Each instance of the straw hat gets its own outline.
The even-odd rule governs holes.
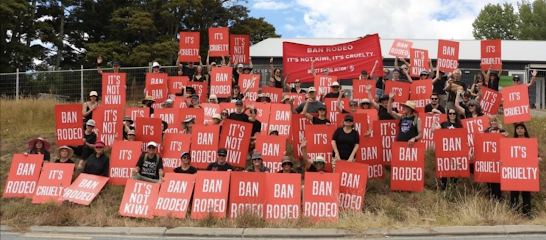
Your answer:
[[[71,148],[65,145],[58,147],[55,151],[55,155],[60,158],[60,152],[62,149],[66,149],[70,152],[69,153],[67,158],[71,158],[73,156],[74,152],[75,151]]]
[[[214,115],[213,113],[212,119],[215,119],[222,120],[222,116],[220,114],[216,113]]]
[[[416,111],[416,106],[415,102],[411,101],[412,100],[407,100],[406,103],[400,104],[403,106],[405,106],[413,110],[414,111]]]
[[[50,144],[50,143],[45,140],[41,137],[37,137],[39,138],[32,139],[32,140],[28,142],[29,149],[33,149],[34,148],[37,141],[41,141],[43,144],[43,149],[46,151],[48,151],[51,145]]]
[[[287,95],[285,95],[282,100],[281,102],[284,102],[291,99],[291,97]]]
[[[187,117],[181,124],[184,130],[185,128],[186,130],[186,127],[187,123],[191,122],[195,124],[195,118],[189,117]]]
[[[154,98],[151,96],[147,96],[142,100],[142,104],[146,103],[144,102],[146,101],[150,101],[155,102]]]

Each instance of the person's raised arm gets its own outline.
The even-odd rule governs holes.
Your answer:
[[[373,79],[373,75],[375,71],[376,67],[378,63],[378,60],[376,60],[372,69],[369,75],[370,80],[372,77]]]
[[[413,81],[409,73],[410,69],[409,71],[410,66],[411,65],[407,64],[407,68],[405,69],[403,69],[404,74],[406,75],[407,79],[410,83],[413,83]]]
[[[206,60],[207,71],[210,73],[211,69],[211,64],[210,66],[209,60],[210,50],[208,50]]]
[[[199,66],[203,67],[202,62],[201,56],[200,55],[198,56],[199,62]]]
[[[368,99],[370,99],[371,103],[371,104],[375,109],[379,109],[380,105],[376,102],[375,97],[372,96],[371,92],[372,86],[371,84],[367,84],[366,88],[367,96],[368,94]]]
[[[537,71],[538,70],[533,70],[533,72],[531,74],[531,79],[530,83],[527,84],[528,87],[531,87],[534,83],[536,79]]]
[[[460,96],[463,92],[463,90],[457,90],[457,93],[455,99],[455,105],[457,112],[461,115],[465,115],[465,110],[464,108],[460,106]]]
[[[315,61],[313,60],[311,60],[311,72],[313,76],[316,76],[314,65]]]
[[[308,160],[306,145],[307,147],[307,142],[305,138],[303,138],[300,143],[302,152],[302,158],[305,165],[305,170],[307,171],[311,165],[312,164],[310,160],[309,158]]]
[[[253,106],[255,105],[250,105],[249,108],[250,109],[249,112],[250,114],[248,120],[251,122],[255,122],[256,120],[256,113],[257,111],[255,107]]]
[[[476,83],[472,84],[472,85],[470,89],[472,90],[470,92],[471,94],[474,98],[478,96],[479,92],[478,93],[474,93],[474,89],[477,87],[479,87],[477,83]]]
[[[274,78],[274,73],[275,75],[274,70],[273,59],[271,56],[270,61],[270,66],[271,74],[271,78]]]
[[[452,82],[453,84],[454,80],[452,79],[452,75],[451,72],[448,76],[448,82],[447,80],[446,84],[444,88],[444,91],[449,92],[451,91]]]
[[[400,58],[401,61],[408,66],[409,69],[410,64],[404,59],[406,58]]]
[[[397,69],[399,68],[398,61],[398,57],[395,57],[394,62],[394,68]]]
[[[387,113],[389,113],[395,120],[399,120],[401,119],[400,115],[392,110],[392,103],[395,95],[395,91],[393,89],[389,95],[389,97],[387,109]]]
[[[222,59],[221,62],[221,66],[226,66],[225,56],[222,55],[221,58]]]
[[[343,108],[341,104],[341,99],[345,92],[345,90],[343,89],[341,89],[336,102],[336,106],[338,110],[340,113],[343,112]]]
[[[437,113],[433,118],[432,129],[430,130],[434,133],[435,130],[437,129],[441,129],[441,124],[440,126],[439,119],[440,117]]]
[[[287,82],[290,76],[289,72],[288,74],[286,74],[284,79],[283,80],[282,84],[283,88],[286,88],[287,86]]]
[[[307,113],[309,102],[310,104],[311,99],[307,99],[303,108],[302,113],[305,117],[311,121],[313,120],[313,116],[311,114]]]
[[[253,69],[253,65],[250,55],[249,58],[249,68]]]
[[[242,94],[243,94],[244,97],[249,90],[254,84],[257,79],[257,77],[253,77],[251,83],[252,84],[249,84],[245,90],[244,90]]]
[[[429,57],[429,74],[432,74],[433,70],[433,66],[432,61]]]
[[[100,74],[104,73],[103,72],[100,65],[101,64],[103,60],[101,56],[98,56],[97,59],[97,72]]]
[[[439,72],[439,69],[437,65],[436,70],[435,78],[432,80],[432,84],[435,84],[435,82],[441,79]],[[431,65],[432,67],[432,62]]]

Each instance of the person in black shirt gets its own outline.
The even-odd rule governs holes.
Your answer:
[[[358,108],[358,102],[355,100],[350,100],[349,104],[350,112],[345,110],[342,105],[341,102],[342,96],[344,96],[345,90],[341,89],[343,90],[341,90],[336,102],[336,106],[339,112],[344,113],[356,113]]]
[[[407,142],[410,147],[418,140],[422,137],[422,127],[421,123],[420,118],[416,116],[415,103],[409,99],[405,104],[401,104],[403,107],[403,114],[399,114],[393,111],[392,110],[392,102],[395,95],[395,91],[392,91],[389,96],[388,106],[387,110],[389,114],[399,121],[399,130],[396,142],[397,141]]]
[[[243,103],[240,99],[236,102],[236,106],[235,111],[229,115],[229,119],[245,122],[248,122],[253,123],[252,136],[256,133],[261,131],[261,122],[259,122],[256,118],[256,114],[257,110],[252,106],[249,106],[249,108],[250,116],[245,113],[244,113],[246,109],[244,108]]]
[[[444,89],[448,78],[447,77],[443,71],[439,71],[438,67],[434,73],[435,73],[433,77],[432,83],[433,85],[433,93],[437,94],[439,98],[439,104],[444,107],[446,107],[447,101],[447,94],[445,90]]]
[[[210,163],[207,168],[206,170],[211,171],[232,171],[235,169],[228,163],[227,162],[227,150],[224,148],[220,148],[218,151],[218,158],[217,162]]]
[[[186,152],[183,152],[181,155],[181,162],[182,162],[181,166],[178,167],[174,169],[175,174],[176,173],[195,174],[197,171],[198,170],[194,167],[190,165],[191,159],[190,153]]]
[[[383,76],[379,77],[376,82],[375,88],[376,88],[375,94],[375,98],[368,97],[371,99],[378,99],[383,95],[384,95],[385,86],[385,82],[388,81],[389,81],[388,75],[390,74],[390,70],[386,68],[384,69],[383,70]]]
[[[303,160],[305,164],[305,168],[307,172],[326,172],[324,168],[325,168],[326,164],[325,158],[322,156],[317,156],[315,160],[311,163],[311,159],[308,159],[306,147],[307,146],[307,142],[304,138],[300,143],[302,152]]]
[[[43,155],[43,161],[46,162],[50,162],[50,154],[49,150],[50,146],[51,146],[49,142],[40,137],[38,137],[28,142],[28,145],[30,150],[29,151],[24,153],[24,155],[33,154]]]
[[[282,168],[276,173],[297,173],[297,172],[293,170],[293,164],[290,157],[288,156],[284,156],[281,161],[281,166]]]
[[[86,124],[86,129],[84,133],[83,145],[77,146],[70,146],[74,151],[75,155],[80,156],[81,159],[78,166],[78,170],[84,169],[83,168],[84,164],[87,159],[90,155],[94,153],[95,142],[97,141],[97,136],[95,132],[93,130],[95,126],[96,122],[92,119],[90,119]]]
[[[356,154],[359,146],[359,135],[357,131],[353,129],[354,125],[354,118],[350,115],[346,115],[343,121],[343,126],[336,129],[333,135],[332,139],[332,143],[334,158],[337,161],[341,160],[345,160],[350,162],[354,162],[356,158]]]
[[[460,95],[464,92],[461,90],[459,90],[455,99],[455,108],[457,109],[458,113],[466,118],[470,118],[482,116],[485,114],[482,111],[481,106],[477,100],[473,99],[468,101],[467,108],[462,107],[460,103]]]
[[[257,152],[253,152],[251,157],[252,165],[247,167],[245,170],[245,172],[268,172],[271,170],[263,164],[263,159],[261,154]]]
[[[157,147],[157,143],[152,141],[147,144],[147,153],[141,155],[137,163],[137,164],[133,170],[131,178],[134,179],[139,180],[156,183],[160,183],[164,180],[164,176],[163,163],[162,158],[156,153]]]
[[[270,83],[272,79],[274,81],[273,86],[273,87],[278,88],[284,88],[284,87],[286,84],[287,77],[284,78],[284,81],[282,77],[281,70],[279,69],[275,69],[273,63],[273,58],[270,58],[270,66],[271,72]]]
[[[456,93],[461,90],[462,92],[466,91],[467,87],[465,83],[461,81],[460,82],[461,75],[461,71],[457,68],[452,74],[451,76],[448,76],[448,81],[445,90],[448,94],[447,106],[452,107],[455,105],[455,100],[457,95]]]
[[[309,106],[309,103],[313,100],[309,99],[305,102],[305,104],[302,113],[304,116],[314,124],[323,124],[330,125],[331,121],[326,118],[327,114],[326,107],[323,105],[318,107],[318,117],[316,117],[307,112],[307,110]]]
[[[135,129],[132,125],[133,125],[133,121],[130,116],[125,116],[123,119],[123,139],[126,140],[128,139],[128,132]]]
[[[322,102],[324,98],[338,98],[338,97],[340,94],[340,85],[337,81],[333,83],[332,84],[330,87],[332,91],[328,93],[321,98],[321,100]],[[342,95],[342,97],[346,97],[344,96]]]
[[[97,175],[108,177],[109,171],[109,163],[110,161],[104,152],[105,143],[101,141],[97,141],[94,148],[95,150],[95,154],[90,155],[84,165],[82,173]]]
[[[70,158],[73,156],[74,152],[71,148],[65,145],[59,147],[55,150],[55,154],[57,157],[55,163],[70,163],[74,164],[74,160],[73,162]]]
[[[447,111],[447,121],[443,122],[440,125],[439,120],[439,114],[436,114],[433,119],[433,122],[432,127],[433,125],[432,132],[433,132],[437,129],[450,129],[463,128],[459,115],[456,110],[455,108],[448,108]],[[455,186],[458,180],[457,178],[450,178],[452,179],[445,178],[441,178],[441,184],[442,182],[441,190],[443,191],[447,189],[448,185]]]
[[[153,97],[151,96],[146,96],[142,101],[143,107],[148,107],[150,109],[149,113],[149,117],[153,118],[154,116],[154,107],[153,109],[152,105],[155,101]]]
[[[445,112],[445,108],[439,104],[439,98],[437,94],[433,93],[431,96],[431,103],[427,104],[424,109],[426,113],[433,114],[444,114]]]
[[[298,79],[297,78],[294,82],[294,87],[290,86],[292,85],[287,84],[287,89],[288,87],[289,92],[296,93],[308,93],[303,89],[301,87],[301,81]]]
[[[380,104],[376,103],[372,98],[372,106],[376,109],[378,110],[378,120],[393,120],[395,119],[392,115],[388,113],[387,109],[389,100],[389,95],[383,94],[378,100]],[[396,108],[392,108],[390,109],[396,113],[397,113],[397,109]],[[371,96],[371,92],[368,88],[368,95]]]

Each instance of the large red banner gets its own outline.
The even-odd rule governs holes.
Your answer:
[[[180,32],[179,35],[180,36],[179,41],[179,50],[178,54],[179,58],[179,62],[199,62],[200,36],[200,32]]]
[[[501,40],[481,40],[481,61],[480,65],[482,70],[487,70],[492,65],[493,65],[493,69],[502,69],[501,50]]]
[[[230,49],[231,57],[230,59],[232,63],[243,64],[247,64],[251,61],[249,59],[250,57],[249,50],[250,44],[250,39],[249,35],[230,35]]]
[[[314,68],[317,73],[323,70],[328,69],[331,74],[336,76],[340,79],[352,79],[359,75],[359,71],[366,70],[371,71],[374,65],[376,60],[379,61],[373,76],[382,76],[382,59],[381,48],[378,34],[373,34],[354,41],[335,45],[309,45],[287,42],[283,42],[283,64],[284,72],[291,74],[291,78],[300,80],[307,83],[315,81],[311,72],[311,62],[315,61]]]
[[[102,76],[102,102],[101,100],[102,105],[126,106],[126,73],[103,73]]]

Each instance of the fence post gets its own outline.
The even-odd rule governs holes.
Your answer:
[[[19,78],[19,68],[17,68],[16,71],[16,101],[20,100],[19,99],[19,81],[20,83]]]
[[[81,67],[81,101],[84,102],[84,68],[82,64]]]

